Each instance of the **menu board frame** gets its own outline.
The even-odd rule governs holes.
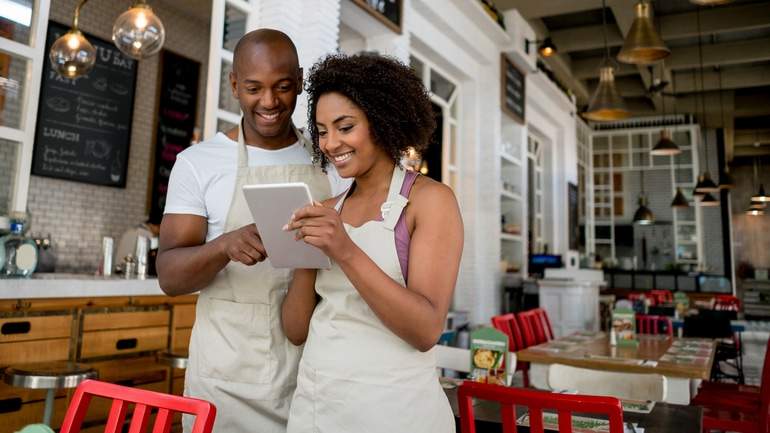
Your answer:
[[[525,124],[526,110],[526,75],[518,68],[513,63],[503,52],[501,55],[501,109],[520,124]],[[516,113],[516,103],[520,109],[521,115]],[[513,80],[518,77],[518,84]],[[521,96],[518,99],[517,94]]]
[[[393,0],[396,4],[396,14],[395,21],[369,3],[369,0],[352,0],[353,3],[360,7],[387,27],[398,34],[402,34],[403,6],[403,0]]]
[[[163,48],[160,54],[160,59],[156,90],[156,105],[154,125],[154,140],[149,175],[147,201],[147,210],[151,221],[159,221],[162,216],[170,173],[178,153],[190,146],[197,121],[201,62]],[[186,89],[178,88],[179,84],[187,87],[189,100],[187,106],[192,109],[186,113],[178,111]],[[179,78],[172,77],[171,70],[176,70]],[[189,117],[182,118],[185,113]],[[173,136],[177,138],[166,139]]]
[[[88,33],[83,34],[97,50],[96,63],[88,74],[72,79],[62,77],[52,69],[49,56],[45,56],[42,74],[39,105],[37,117],[31,174],[79,182],[119,188],[126,188],[130,147],[132,132],[138,62],[126,56],[111,42]],[[59,37],[71,27],[52,20],[48,22],[44,53],[49,53],[52,43]],[[92,124],[88,126],[75,126],[81,117]],[[106,129],[103,125],[117,124],[117,130]],[[75,122],[68,118],[73,116],[67,112],[74,109]],[[109,96],[97,96],[96,91]],[[66,93],[70,99],[61,96]],[[55,113],[61,113],[57,120]],[[94,90],[90,95],[86,90]]]

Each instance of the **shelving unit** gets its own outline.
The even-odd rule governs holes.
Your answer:
[[[665,194],[665,200],[670,201],[680,186],[691,205],[688,209],[671,209],[669,216],[657,216],[660,222],[670,222],[673,236],[673,261],[678,264],[697,265],[703,256],[700,209],[691,194],[698,172],[698,156],[696,143],[700,141],[698,124],[668,126],[674,140],[683,151],[679,156],[653,156],[649,153],[659,137],[661,127],[632,128],[603,131],[594,131],[591,135],[591,144],[594,204],[594,238],[595,252],[602,257],[617,260],[617,226],[632,224],[632,215],[637,206],[637,197],[630,194],[629,185],[644,173],[659,173],[664,170],[670,173],[670,193]],[[644,186],[648,198],[654,195],[660,200],[662,191],[651,190],[655,186],[647,179]]]
[[[508,116],[502,115],[501,145],[499,151],[499,184],[498,188],[500,200],[500,251],[501,271],[505,274],[527,275],[526,235],[527,225],[526,215],[527,207],[525,198],[527,193],[526,185],[526,167],[521,164],[525,161],[526,141],[526,127],[516,122]]]

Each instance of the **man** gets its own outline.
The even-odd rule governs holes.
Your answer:
[[[158,266],[160,287],[170,296],[199,292],[185,384],[185,394],[214,402],[218,411],[214,431],[220,433],[257,432],[263,433],[284,432],[301,349],[293,346],[286,338],[279,323],[281,305],[291,274],[289,270],[275,269],[263,262],[266,253],[242,193],[244,184],[291,182],[306,182],[315,200],[325,199],[347,187],[334,172],[328,175],[311,163],[312,144],[295,129],[291,119],[303,82],[295,45],[285,34],[275,30],[261,29],[246,34],[236,45],[230,79],[233,95],[239,102],[243,115],[240,127],[193,146],[179,154],[171,174],[164,218],[161,227]],[[191,431],[192,419],[184,418],[185,431]]]

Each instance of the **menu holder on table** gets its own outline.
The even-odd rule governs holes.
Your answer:
[[[634,311],[630,309],[620,308],[616,308],[612,314],[612,327],[611,332],[614,332],[616,339],[616,344],[619,346],[630,346],[634,347],[638,346],[638,341],[636,337],[636,323]]]
[[[622,399],[621,401],[624,412],[647,414],[651,413],[655,405],[655,402],[650,400],[630,400]]]
[[[491,328],[481,328],[471,333],[470,342],[470,376],[473,380],[478,382],[502,385],[508,385],[508,372],[510,363],[508,359],[508,337],[503,333]]]

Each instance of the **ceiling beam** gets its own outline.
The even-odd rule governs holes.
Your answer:
[[[601,8],[601,3],[597,0],[543,0],[539,1],[525,0],[497,0],[496,3],[501,10],[506,10],[514,7],[525,19],[533,19],[551,16],[578,12]]]
[[[770,37],[752,40],[704,45],[703,50],[703,66],[721,66],[770,60]],[[700,66],[699,50],[697,45],[685,47],[673,48],[672,53],[666,60],[667,67],[673,70],[692,69]],[[575,60],[572,63],[574,75],[580,79],[594,78],[598,77],[598,67],[604,59],[600,56]],[[637,70],[633,66],[621,64],[620,70],[616,72],[616,76],[633,74]]]
[[[701,28],[703,34],[714,34],[770,27],[770,4],[757,4],[741,5],[715,9],[705,9],[701,11]],[[566,53],[603,48],[604,44],[601,25],[591,25],[550,31],[550,35],[559,52]],[[674,14],[655,18],[655,24],[664,40],[671,40],[697,36],[697,13],[693,12]],[[608,26],[608,46],[614,47],[621,46],[624,40],[623,36],[615,26]]]
[[[738,68],[733,68],[722,70],[721,74],[722,78],[722,89],[736,89],[766,86],[770,86],[770,65],[758,65]],[[703,71],[703,86],[701,90],[700,71],[694,71],[675,73],[676,81],[676,93],[689,93],[702,91],[714,91],[719,90],[719,72],[710,68]]]
[[[570,58],[562,53],[558,53],[544,59],[546,64],[553,71],[555,76],[562,84],[570,89],[574,92],[577,99],[578,107],[588,103],[590,96],[587,87],[583,82],[575,78],[572,72]],[[547,29],[541,19],[533,19],[528,22],[539,39],[543,39],[548,33]]]

